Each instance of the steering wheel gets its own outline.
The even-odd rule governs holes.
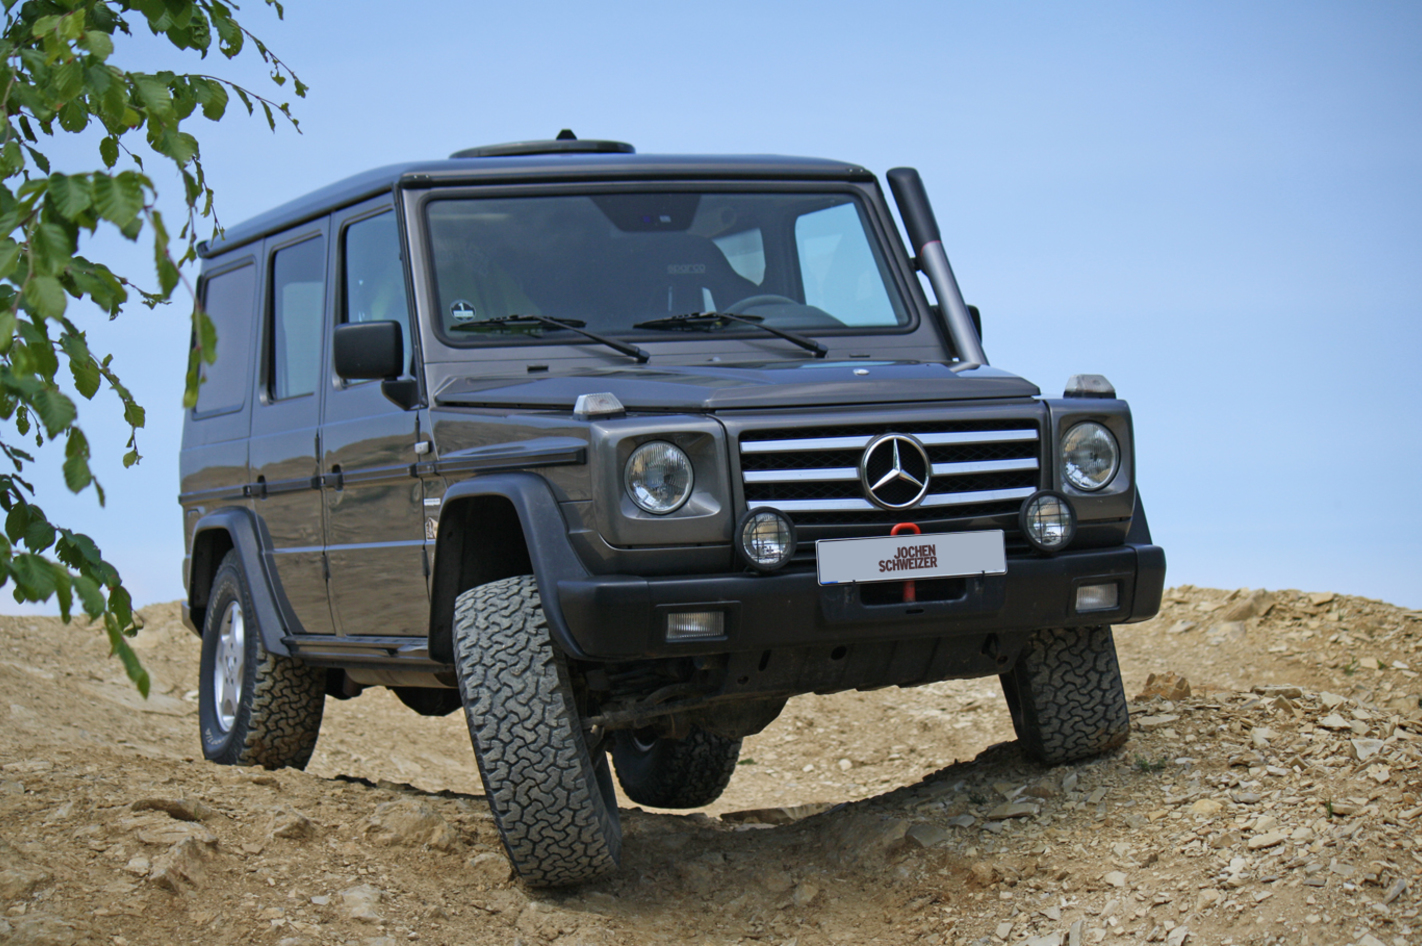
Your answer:
[[[802,306],[803,304],[786,296],[775,294],[759,294],[744,298],[729,306],[726,311],[731,314],[746,314],[746,310],[757,307],[769,305],[787,305]]]

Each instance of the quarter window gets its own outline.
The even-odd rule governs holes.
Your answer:
[[[273,399],[279,400],[314,393],[319,375],[322,312],[324,304],[324,239],[317,237],[275,252],[272,265],[270,392]]]
[[[203,304],[217,334],[216,361],[210,365],[203,365],[196,407],[197,414],[236,410],[243,405],[250,380],[248,357],[256,289],[255,266],[248,265],[206,279],[203,295]]]

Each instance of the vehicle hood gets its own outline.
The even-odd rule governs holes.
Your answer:
[[[942,363],[855,360],[826,362],[770,362],[729,366],[687,365],[592,368],[536,377],[454,378],[436,393],[435,402],[443,406],[551,409],[570,410],[579,394],[613,393],[629,411],[694,412],[782,407],[853,405],[1034,397],[1040,389],[1018,376],[984,365],[957,371]]]

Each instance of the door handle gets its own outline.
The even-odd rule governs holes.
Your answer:
[[[344,479],[342,470],[339,465],[334,465],[324,479],[325,485],[333,487],[337,491],[343,490],[344,486]]]

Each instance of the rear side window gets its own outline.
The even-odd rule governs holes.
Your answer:
[[[271,398],[279,400],[313,393],[316,389],[320,370],[321,327],[324,302],[324,238],[317,237],[275,252],[272,263],[271,340],[269,381]]]
[[[255,266],[247,265],[206,279],[203,297],[203,305],[215,328],[217,337],[216,362],[203,366],[195,411],[200,414],[238,410],[244,405],[249,378],[249,349],[256,288]]]
[[[400,243],[393,212],[388,212],[355,222],[345,229],[343,240],[344,277],[344,303],[343,322],[397,321],[400,325],[406,358],[412,354],[404,272],[400,255]]]

